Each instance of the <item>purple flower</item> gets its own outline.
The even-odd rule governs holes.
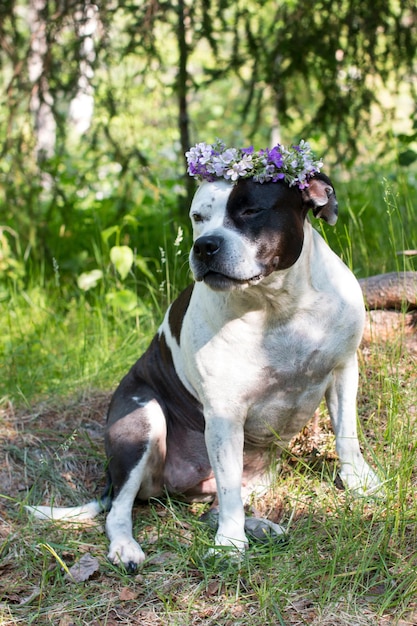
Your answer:
[[[281,152],[280,146],[276,145],[272,150],[268,150],[268,158],[269,162],[279,169],[280,168],[282,167],[284,160],[283,161],[283,156]]]
[[[281,172],[279,172],[275,174],[272,179],[272,182],[278,182],[279,180],[283,180],[285,177],[285,173]]]
[[[227,148],[223,141],[217,139],[213,144],[199,143],[186,152],[189,174],[202,180],[213,181],[220,178],[234,182],[241,178],[251,178],[258,183],[284,181],[290,186],[297,186],[302,189],[308,186],[308,180],[322,167],[322,162],[314,157],[308,142],[302,140],[299,145],[287,148],[279,144],[272,148],[255,152],[253,146],[241,149]]]

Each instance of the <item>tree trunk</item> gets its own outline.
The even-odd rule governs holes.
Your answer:
[[[90,81],[94,75],[94,63],[96,56],[93,37],[98,27],[98,10],[97,6],[87,0],[84,4],[83,7],[76,11],[74,18],[78,28],[78,35],[81,39],[80,48],[79,76],[77,93],[71,101],[69,108],[69,120],[72,126],[78,135],[82,135],[88,130],[91,125],[94,111],[94,91]]]
[[[188,93],[188,73],[187,69],[188,57],[188,45],[186,39],[186,21],[187,17],[186,12],[186,8],[184,0],[178,0],[178,7],[177,11],[178,21],[178,39],[179,61],[177,79],[178,107],[178,119],[180,138],[181,151],[184,159],[185,179],[186,195],[185,205],[180,208],[187,211],[191,202],[195,189],[195,185],[193,179],[186,173],[187,165],[185,157],[185,153],[190,147],[189,121],[187,95]]]
[[[48,46],[46,33],[47,23],[42,13],[45,9],[47,0],[29,0],[29,23],[31,35],[30,53],[28,63],[29,78],[33,86],[30,101],[30,109],[33,115],[36,140],[35,149],[37,161],[41,162],[44,158],[49,158],[54,155],[56,138],[56,123],[53,112],[53,98],[50,92],[45,70],[45,65],[48,52]]]

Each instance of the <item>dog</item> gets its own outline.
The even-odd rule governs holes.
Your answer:
[[[363,297],[358,281],[309,222],[309,212],[333,225],[337,222],[338,206],[333,184],[325,174],[315,174],[304,189],[289,186],[283,181],[262,183],[243,178],[234,184],[224,179],[200,184],[189,211],[194,233],[189,263],[195,280],[171,305],[151,345],[123,379],[111,399],[105,434],[110,489],[102,500],[71,508],[31,507],[37,517],[84,519],[95,515],[103,508],[110,508],[105,526],[110,543],[109,560],[133,572],[146,557],[132,535],[132,508],[137,497],[144,500],[164,494],[181,494],[189,500],[218,498],[219,513],[213,551],[229,548],[239,554],[247,548],[244,503],[253,491],[266,489],[270,478],[270,462],[305,425],[325,396],[335,436],[342,480],[346,489],[362,494],[372,493],[381,485],[376,474],[363,459],[358,440],[356,421],[356,399],[358,380],[357,352],[366,318]]]

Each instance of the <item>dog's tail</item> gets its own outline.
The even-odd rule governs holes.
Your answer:
[[[57,507],[52,505],[32,506],[26,505],[25,509],[36,518],[53,521],[81,522],[91,520],[102,512],[106,512],[110,510],[112,501],[111,491],[111,485],[108,484],[101,498],[78,506],[68,507]]]

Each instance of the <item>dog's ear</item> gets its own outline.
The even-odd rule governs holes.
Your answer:
[[[312,208],[314,216],[323,219],[331,225],[336,223],[338,215],[338,204],[333,186],[329,178],[322,173],[315,175],[309,182],[309,186],[302,190],[303,202],[310,208]]]

